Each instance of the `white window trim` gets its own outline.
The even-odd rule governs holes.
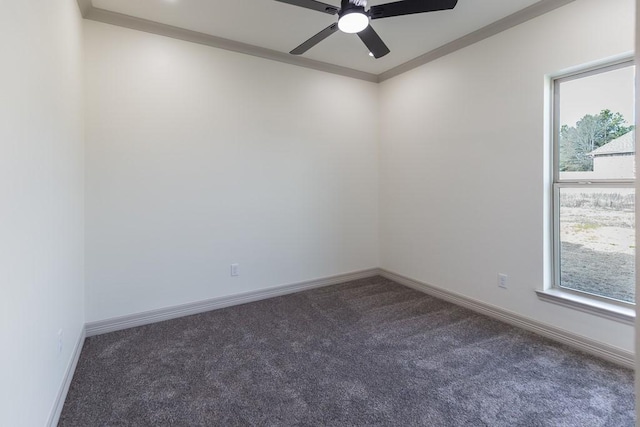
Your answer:
[[[627,304],[629,307],[622,306],[613,302],[604,301],[596,296],[589,295],[585,293],[576,293],[557,288],[551,288],[543,290],[537,290],[536,292],[540,300],[591,314],[633,326],[635,323],[636,313],[634,304]]]
[[[633,57],[630,56],[574,71],[563,75],[551,76],[550,81],[551,97],[552,103],[550,111],[551,137],[551,161],[547,164],[551,165],[549,194],[551,198],[548,213],[551,217],[550,226],[546,232],[550,235],[550,274],[543,290],[535,290],[540,300],[634,326],[636,314],[635,304],[616,300],[583,292],[560,287],[560,271],[558,267],[559,263],[560,251],[559,226],[560,215],[558,198],[561,188],[578,188],[584,186],[595,187],[624,187],[635,188],[635,180],[604,180],[600,179],[587,182],[581,182],[577,180],[561,180],[559,176],[559,146],[557,142],[559,135],[559,127],[557,121],[560,98],[556,88],[560,83],[602,73],[629,66],[635,65]]]

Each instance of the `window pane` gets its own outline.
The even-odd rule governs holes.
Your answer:
[[[557,89],[560,97],[557,123],[559,138],[559,179],[564,180],[629,179],[635,178],[635,143],[632,128],[634,120],[634,78],[635,66],[621,68],[571,80],[559,82]]]
[[[566,288],[590,293],[627,302],[635,302],[635,191],[631,188],[573,188],[561,187],[559,196],[560,204],[560,286]]]

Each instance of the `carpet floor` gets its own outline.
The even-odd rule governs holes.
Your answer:
[[[88,338],[85,343],[58,426],[510,426],[634,426],[633,372],[379,277],[374,277]]]

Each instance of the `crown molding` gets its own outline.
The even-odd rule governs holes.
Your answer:
[[[481,41],[535,18],[545,14],[575,1],[576,0],[542,0],[530,6],[469,34],[444,45],[378,75],[378,82],[384,81],[426,64],[435,60]]]
[[[93,7],[92,2],[92,0],[77,0],[78,5],[82,16],[86,18],[89,12]]]
[[[91,0],[77,0],[82,16],[86,19],[181,40],[205,45],[217,48],[335,74],[371,82],[379,83],[421,66],[483,40],[575,1],[576,0],[543,0],[491,24],[388,70],[378,75],[346,67],[331,64],[231,40],[131,16],[94,7]]]
[[[209,46],[230,51],[308,68],[344,76],[376,83],[378,82],[377,75],[349,68],[284,53],[269,49],[206,34],[127,15],[90,6],[83,15],[86,19],[176,39]],[[81,2],[90,4],[90,0],[77,0]]]

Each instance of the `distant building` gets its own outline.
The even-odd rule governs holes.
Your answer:
[[[582,180],[587,181],[601,179],[627,179],[635,177],[635,131],[631,131],[587,154],[593,158],[593,171],[565,171],[560,173],[563,179]]]
[[[605,177],[610,179],[621,178],[629,178],[635,176],[635,131],[631,131],[617,138],[589,153],[594,162],[593,167],[593,178]]]

